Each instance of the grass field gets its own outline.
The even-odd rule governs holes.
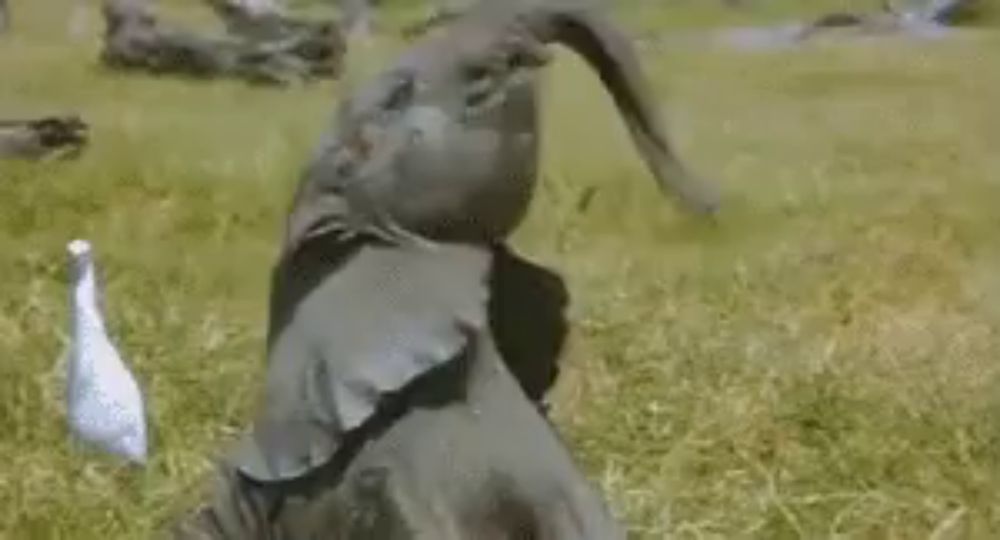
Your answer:
[[[725,189],[725,207],[715,227],[682,215],[656,193],[595,79],[576,58],[564,53],[546,78],[545,174],[531,216],[514,241],[523,252],[563,272],[571,288],[573,335],[555,397],[558,427],[636,538],[1000,538],[1000,79],[1000,34],[982,30],[945,41],[920,43],[884,39],[763,54],[705,50],[646,51],[643,58],[663,98],[664,112],[686,158]],[[297,175],[334,108],[335,82],[287,92],[227,82],[202,83],[113,76],[96,67],[97,35],[69,42],[60,0],[15,1],[15,34],[0,38],[0,117],[78,109],[93,126],[91,147],[78,161],[34,165],[0,164],[0,540],[142,538],[191,498],[213,458],[248,422],[260,385],[268,274]],[[95,242],[111,328],[148,391],[154,428],[152,461],[146,471],[127,470],[68,441],[62,402],[62,359],[68,330],[65,242],[80,235]],[[739,17],[679,1],[677,6],[624,14],[631,22],[700,25]],[[588,190],[595,194],[585,213],[577,205]],[[199,13],[175,0],[177,12]]]

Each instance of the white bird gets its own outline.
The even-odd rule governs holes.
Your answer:
[[[143,398],[136,380],[109,339],[99,304],[94,262],[90,242],[78,239],[66,245],[71,257],[73,279],[71,295],[72,327],[68,376],[66,393],[68,418],[71,430],[80,438],[111,453],[125,458],[135,463],[144,464],[147,457],[147,431],[145,409]]]

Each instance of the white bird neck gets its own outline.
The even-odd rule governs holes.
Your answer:
[[[98,293],[94,266],[92,261],[80,261],[79,265],[77,279],[72,292],[72,314],[75,332],[104,331],[104,324],[98,303]]]

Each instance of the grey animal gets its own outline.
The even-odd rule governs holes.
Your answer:
[[[954,25],[973,11],[974,0],[928,0],[917,3],[909,2],[909,6],[896,6],[889,0],[883,0],[882,12],[866,13],[834,12],[819,17],[804,26],[796,37],[800,40],[810,38],[826,30],[835,29],[846,29],[865,35],[903,32],[910,35],[931,37],[943,34],[949,26]]]
[[[142,0],[105,0],[103,11],[106,27],[101,58],[105,65],[118,70],[143,71],[154,74],[172,74],[203,78],[227,77],[240,78],[253,82],[284,85],[303,82],[318,77],[335,76],[339,68],[340,55],[317,62],[303,56],[298,48],[302,44],[294,40],[260,43],[254,43],[234,38],[207,36],[168,26],[159,22],[149,3]]]
[[[292,20],[275,6],[270,9],[253,9],[245,3],[238,0],[205,0],[205,2],[223,22],[228,33],[235,36],[255,41],[262,41],[286,39],[300,26],[300,21]]]
[[[332,19],[319,19],[315,20],[293,17],[279,11],[252,11],[243,3],[233,0],[205,0],[224,23],[229,34],[238,39],[251,43],[257,47],[278,48],[314,66],[314,73],[332,76],[339,76],[346,47],[345,39],[336,21]]]
[[[667,46],[672,48],[689,47],[703,48],[706,44],[718,44],[743,50],[771,50],[792,48],[810,40],[825,37],[857,37],[861,36],[898,35],[917,38],[938,38],[947,36],[954,27],[976,18],[980,12],[976,7],[983,5],[975,0],[914,0],[900,3],[884,0],[881,11],[864,13],[841,11],[827,13],[806,21],[792,21],[779,25],[724,28],[705,33],[689,32],[649,33],[637,40],[641,46],[656,48]]]
[[[979,2],[975,0],[925,0],[905,2],[901,5],[891,0],[884,0],[883,7],[885,11],[892,13],[901,18],[914,20],[921,20],[942,25],[951,25],[959,23],[964,19],[974,17]]]
[[[343,38],[337,30],[337,22],[332,19],[310,19],[291,16],[283,10],[252,10],[244,3],[234,0],[204,0],[225,24],[227,32],[235,36],[253,41],[277,41],[295,38],[307,40],[327,41],[332,34],[334,41],[342,42]]]
[[[49,116],[35,119],[17,120],[0,120],[0,158],[13,158],[29,160],[39,160],[55,158],[67,158],[76,157],[88,142],[88,126],[81,118],[75,115],[66,116]]]
[[[549,59],[547,44],[564,43],[587,59],[609,89],[653,175],[695,209],[706,211],[715,207],[670,151],[648,85],[627,39],[598,11],[571,2],[551,6],[478,6],[439,34],[421,41],[388,70],[343,103],[336,122],[304,172],[289,215],[285,240],[272,276],[267,377],[262,405],[252,430],[219,465],[209,501],[177,524],[175,538],[507,539],[515,538],[611,540],[625,536],[540,410],[542,397],[554,378],[563,335],[565,294],[560,280],[518,258],[505,245],[506,236],[522,221],[536,180],[537,148],[535,77]]]
[[[330,247],[319,241],[298,252],[296,265],[285,267],[297,277],[276,275],[272,325],[282,344],[272,344],[271,363],[295,361],[290,349],[318,344],[300,334],[308,317],[317,332],[332,332],[328,346],[359,330],[342,302],[361,301],[360,324],[370,321],[381,326],[324,361],[323,379],[302,390],[310,394],[324,385],[335,384],[338,372],[351,380],[353,368],[364,368],[364,358],[347,358],[352,349],[368,341],[380,358],[371,358],[375,372],[394,369],[391,355],[431,352],[437,347],[459,346],[465,351],[416,377],[397,391],[382,394],[377,412],[346,435],[331,458],[318,465],[279,461],[287,480],[266,465],[270,452],[288,451],[291,459],[304,441],[303,424],[275,418],[273,439],[263,447],[238,450],[218,467],[206,504],[177,524],[172,533],[179,539],[331,538],[362,539],[442,538],[622,538],[600,501],[573,466],[561,443],[529,398],[539,399],[555,378],[556,362],[565,334],[565,290],[561,278],[516,256],[502,246],[496,246],[488,286],[489,333],[482,325],[483,306],[466,287],[482,288],[481,266],[490,253],[472,246],[444,245],[445,255],[419,259],[389,247],[366,246],[356,254],[328,253]],[[463,307],[480,328],[462,338],[465,343],[451,342],[452,324],[464,325]],[[412,339],[397,344],[385,339],[395,331],[412,332]],[[284,376],[304,382],[310,378],[298,365]],[[256,446],[255,438],[269,436],[259,428],[244,444]],[[427,300],[454,289],[439,305]],[[260,479],[242,467],[262,467]],[[283,439],[290,443],[285,449],[274,445]],[[336,313],[326,325],[321,317]],[[379,289],[388,279],[392,290]],[[313,298],[296,300],[298,293]]]

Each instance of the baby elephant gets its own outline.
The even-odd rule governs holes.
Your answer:
[[[625,535],[541,410],[540,402],[555,376],[564,331],[565,292],[558,278],[517,258],[504,244],[523,219],[537,181],[538,146],[537,75],[550,59],[549,44],[565,44],[587,59],[609,91],[643,159],[664,191],[695,212],[713,213],[717,204],[714,191],[686,168],[671,150],[651,91],[628,39],[599,12],[574,3],[517,4],[480,4],[436,34],[420,41],[389,69],[348,98],[301,179],[286,225],[286,236],[272,275],[267,370],[263,399],[254,426],[218,467],[213,495],[205,505],[178,525],[176,537],[249,539],[614,540]]]
[[[103,10],[106,26],[101,60],[105,65],[118,70],[142,71],[153,74],[170,74],[201,78],[234,77],[257,83],[281,85],[295,84],[319,77],[331,77],[339,74],[342,49],[337,47],[337,36],[330,32],[331,48],[318,50],[312,35],[307,39],[294,38],[266,41],[252,41],[226,36],[210,36],[173,27],[159,21],[148,3],[140,0],[105,0]]]

